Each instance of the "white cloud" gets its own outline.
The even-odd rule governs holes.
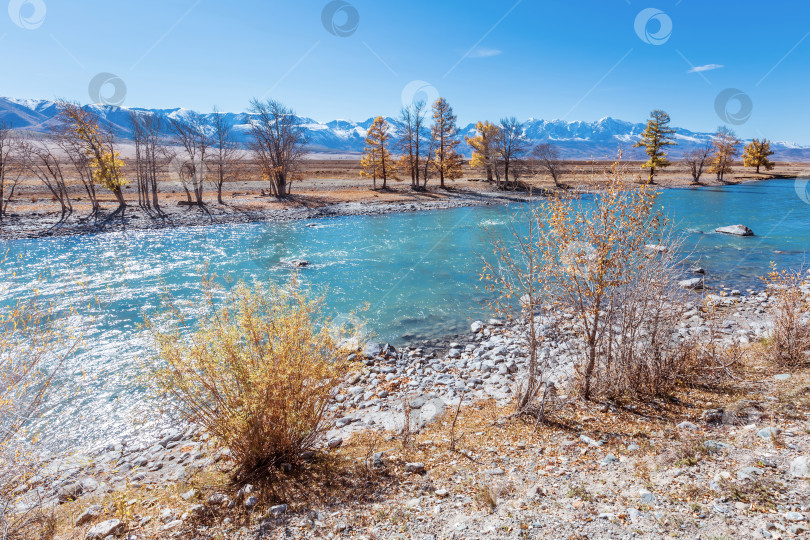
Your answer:
[[[715,64],[708,64],[701,66],[696,66],[690,69],[687,73],[696,73],[718,69],[723,68],[723,65]]]
[[[470,58],[486,58],[495,56],[499,55],[503,52],[497,49],[481,48],[480,47],[473,50],[469,55]]]

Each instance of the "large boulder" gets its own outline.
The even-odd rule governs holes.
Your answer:
[[[746,226],[739,224],[733,225],[715,228],[715,232],[725,234],[740,236],[755,236],[752,230]]]
[[[696,277],[694,278],[686,279],[679,282],[679,286],[682,288],[699,290],[704,288],[704,278],[700,277]]]

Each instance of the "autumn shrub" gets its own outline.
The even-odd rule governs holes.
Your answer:
[[[66,332],[64,322],[54,316],[51,306],[35,298],[4,307],[0,314],[0,539],[34,538],[50,526],[51,516],[43,509],[40,498],[33,492],[32,479],[41,475],[45,465],[41,457],[43,452],[29,426],[43,413],[43,405],[55,376],[60,370],[65,358],[74,350],[78,338]]]
[[[160,362],[154,377],[156,388],[166,393],[186,420],[204,429],[229,451],[235,466],[234,482],[267,476],[270,468],[281,463],[294,463],[320,440],[328,426],[327,406],[346,372],[346,352],[341,349],[328,321],[321,317],[322,300],[313,299],[293,280],[285,286],[259,286],[237,285],[219,302],[209,293],[195,324],[191,324],[179,309],[170,307],[164,317],[148,319],[147,324],[154,338]]]
[[[703,334],[694,335],[682,343],[682,351],[684,359],[680,366],[680,371],[676,374],[676,380],[693,385],[708,386],[717,386],[735,377],[749,351],[736,340],[730,340],[722,327],[723,313],[721,309],[720,298],[714,295],[710,295],[703,299],[700,308],[703,320]]]
[[[542,346],[542,337],[537,337],[538,315],[556,326],[570,320],[578,338],[568,343],[575,360],[575,387],[585,399],[626,397],[645,398],[662,394],[671,389],[689,356],[678,333],[678,323],[685,309],[684,292],[677,286],[681,263],[679,239],[674,235],[651,187],[629,182],[616,162],[592,199],[585,199],[566,192],[555,193],[546,200],[531,205],[521,227],[515,227],[511,238],[495,242],[495,261],[487,264],[483,277],[507,299],[520,299],[521,308],[527,315],[526,327],[532,364],[537,364],[534,376],[542,378],[524,385],[535,398],[545,395],[547,366],[533,350]]]
[[[802,290],[802,286],[806,284],[801,274],[796,272],[778,271],[773,268],[766,278],[771,297],[767,312],[772,326],[772,330],[767,349],[767,355],[771,361],[780,366],[791,367],[807,363],[810,350],[810,320],[807,316],[810,312],[810,303],[806,294]]]

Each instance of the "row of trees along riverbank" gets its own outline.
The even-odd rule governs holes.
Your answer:
[[[441,187],[445,188],[445,180],[460,178],[463,159],[457,149],[461,140],[453,109],[444,98],[439,98],[432,105],[433,126],[426,128],[427,106],[423,101],[403,108],[393,126],[382,116],[377,117],[368,131],[362,163],[363,175],[372,179],[376,189],[378,179],[382,179],[382,188],[387,188],[387,179],[410,176],[413,189],[424,189],[431,171],[439,177]],[[548,142],[532,146],[517,118],[509,117],[496,122],[477,121],[475,136],[463,138],[472,149],[471,167],[484,169],[488,181],[494,182],[498,188],[515,189],[520,177],[542,171],[550,175],[558,188],[566,187],[561,183],[562,165],[559,148]],[[690,171],[694,183],[699,183],[705,171],[716,174],[718,181],[723,181],[739,154],[743,143],[732,130],[722,125],[710,141],[685,155],[683,161]],[[657,172],[671,165],[666,148],[677,144],[675,137],[676,130],[670,127],[670,116],[662,110],[654,110],[640,139],[634,146],[644,148],[649,160],[641,166],[649,171],[647,183],[653,183]],[[755,139],[743,149],[743,166],[771,170],[775,165],[768,157],[774,154],[767,139]],[[392,149],[400,154],[399,159],[392,156]]]
[[[181,181],[187,200],[182,204],[204,206],[204,185],[215,186],[218,204],[223,204],[222,185],[238,176],[240,163],[249,161],[257,167],[272,196],[283,198],[290,194],[292,181],[300,177],[300,166],[309,142],[306,130],[293,110],[277,101],[253,99],[250,106],[250,139],[246,145],[239,145],[227,116],[216,111],[209,117],[191,111],[175,118],[137,110],[129,112],[134,144],[134,182],[137,188],[138,206],[157,218],[166,215],[161,207],[159,179],[168,173]],[[92,110],[71,102],[60,101],[57,122],[45,137],[23,136],[10,125],[0,122],[0,222],[4,217],[24,174],[29,174],[41,182],[60,205],[62,219],[74,212],[66,180],[72,176],[79,179],[91,204],[91,217],[98,217],[101,208],[96,190],[98,186],[112,193],[119,206],[108,218],[123,213],[128,204],[122,190],[131,180],[125,177],[119,141],[114,137],[113,127]],[[363,175],[385,189],[389,180],[409,178],[412,190],[426,190],[429,178],[436,178],[443,189],[448,181],[460,178],[465,159],[458,150],[462,140],[455,113],[446,99],[438,98],[430,107],[423,101],[404,107],[393,124],[379,116],[368,129],[361,163]],[[477,121],[475,134],[463,138],[472,151],[470,167],[481,170],[498,189],[517,189],[521,178],[541,172],[550,175],[558,188],[566,187],[561,180],[563,167],[559,149],[552,143],[530,144],[522,125],[514,116],[495,122]],[[707,170],[722,182],[740,153],[742,142],[729,128],[720,127],[712,140],[682,158],[696,184]],[[654,110],[636,147],[644,148],[649,158],[642,166],[650,171],[646,182],[654,183],[656,174],[671,165],[666,148],[678,144],[667,112]],[[755,139],[743,149],[743,166],[773,169],[769,140]]]

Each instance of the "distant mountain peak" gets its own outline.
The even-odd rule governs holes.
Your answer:
[[[556,119],[548,120],[529,118],[523,125],[524,133],[532,144],[550,142],[558,146],[561,156],[568,159],[613,158],[621,146],[627,159],[644,158],[642,149],[633,149],[630,144],[637,140],[645,127],[645,122],[634,123],[608,116],[592,122]],[[312,151],[335,153],[362,153],[366,132],[375,117],[358,122],[346,119],[337,119],[323,123],[306,117],[300,117],[302,124],[309,134]],[[48,132],[56,122],[57,109],[55,101],[18,98],[0,98],[0,119],[12,124],[15,128],[35,132]],[[181,107],[166,109],[150,109],[118,107],[103,105],[87,105],[111,124],[116,135],[124,139],[131,139],[130,111],[158,114],[172,118],[182,117],[194,111]],[[670,154],[674,159],[711,139],[712,133],[693,132],[682,128],[676,128],[677,146],[670,147]],[[776,159],[801,161],[810,160],[810,148],[791,142],[772,141]],[[234,132],[243,144],[250,138],[249,113],[224,113],[234,124]],[[471,134],[475,132],[475,123],[459,126],[460,134]],[[470,150],[463,141],[460,150],[469,157]],[[396,120],[385,118],[393,125]],[[210,117],[214,113],[203,113]]]

